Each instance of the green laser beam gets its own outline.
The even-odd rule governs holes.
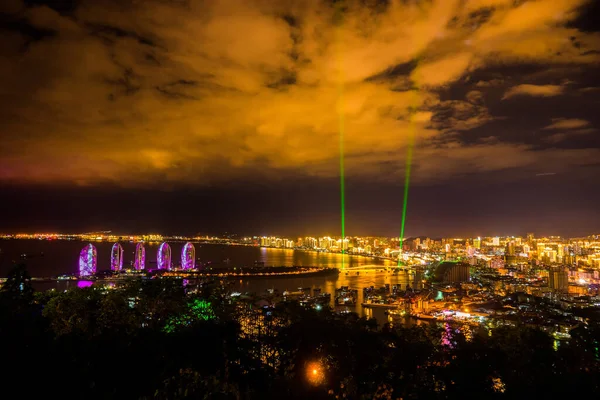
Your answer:
[[[342,265],[342,270],[345,269],[344,249],[345,237],[345,176],[344,153],[344,136],[345,126],[343,106],[344,87],[343,80],[341,48],[341,31],[338,27],[337,34],[337,41],[339,77],[338,88],[338,120],[339,142],[339,146],[340,150],[339,155],[340,194],[341,239]]]
[[[406,217],[407,211],[409,190],[411,173],[412,161],[415,136],[415,109],[411,107],[409,119],[409,130],[405,168],[405,174],[403,196],[402,216],[401,223],[399,243],[400,251],[398,261],[398,267],[402,266],[401,265],[400,253],[402,252],[405,232]]]
[[[409,142],[407,148],[407,152],[405,166],[405,174],[404,187],[403,198],[402,217],[401,221],[400,242],[400,249],[402,249],[404,238],[406,218],[408,199],[410,180],[412,162],[412,158],[414,141],[414,124],[411,120],[410,125]]]
[[[402,216],[401,222],[399,244],[400,250],[398,258],[398,267],[400,267],[401,263],[400,253],[402,253],[404,240],[406,220],[408,204],[408,199],[410,183],[412,165],[413,151],[415,139],[415,116],[418,105],[418,83],[414,77],[415,88],[412,91],[412,98],[409,119],[409,131],[407,149],[405,164],[405,174],[403,195]],[[421,57],[421,54],[417,54],[416,59],[416,65],[413,73],[415,77],[418,76],[416,73],[419,66],[419,61]]]
[[[344,254],[345,230],[345,177],[344,154],[344,118],[343,113],[340,112],[339,117],[339,126],[340,148],[340,161],[339,165],[340,173],[340,196],[341,218],[341,225],[342,247],[342,254]],[[342,255],[342,269],[344,269],[344,258]]]

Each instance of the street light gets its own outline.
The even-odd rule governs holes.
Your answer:
[[[307,365],[306,376],[309,383],[316,386],[324,382],[324,372],[322,367],[319,362],[312,362]]]

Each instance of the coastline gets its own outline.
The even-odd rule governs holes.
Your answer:
[[[233,267],[241,268],[276,267],[306,266],[324,268],[334,268],[342,266],[342,258],[351,267],[365,266],[372,267],[376,266],[389,267],[396,265],[394,260],[378,256],[362,254],[350,254],[299,248],[287,248],[268,247],[238,243],[210,242],[196,241],[196,265],[200,271],[213,267],[215,272],[224,272]],[[97,271],[102,272],[110,269],[112,241],[95,241],[72,239],[9,239],[3,238],[0,242],[0,277],[5,277],[13,264],[22,262],[26,263],[31,275],[35,277],[52,277],[77,273],[78,256],[83,246],[91,242],[97,249]],[[156,254],[159,243],[147,241],[146,246],[146,270],[156,268]],[[125,256],[123,267],[128,268],[134,259],[135,241],[121,241]],[[176,268],[179,260],[176,255],[184,241],[180,240],[171,243],[174,254],[173,263]]]

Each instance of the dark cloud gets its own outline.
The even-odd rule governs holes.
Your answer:
[[[583,3],[577,11],[575,18],[568,22],[567,26],[582,32],[600,32],[600,2],[596,0],[594,0]]]

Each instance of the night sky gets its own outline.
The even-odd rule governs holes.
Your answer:
[[[407,235],[458,236],[525,234],[585,235],[600,232],[600,8],[597,1],[573,0],[346,0],[71,0],[42,1],[3,0],[0,4],[0,231],[97,231],[134,232],[273,235],[340,234],[340,126],[344,131],[347,235],[399,235],[407,154],[414,135],[414,145],[406,229]]]

